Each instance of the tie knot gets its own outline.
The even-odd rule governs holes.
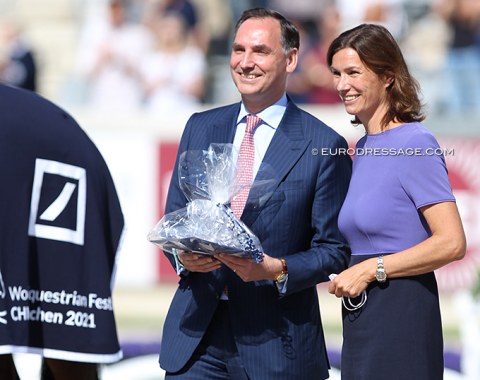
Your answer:
[[[261,118],[257,116],[252,114],[248,114],[246,118],[246,130],[249,134],[250,133],[258,126],[261,121]]]

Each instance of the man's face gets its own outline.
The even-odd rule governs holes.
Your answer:
[[[256,113],[273,104],[281,97],[285,90],[287,77],[295,68],[297,61],[297,48],[286,55],[281,44],[281,33],[279,21],[272,18],[248,19],[238,29],[232,48],[230,63],[232,77],[238,90],[241,94],[244,102],[250,112]]]

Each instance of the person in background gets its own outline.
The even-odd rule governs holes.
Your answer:
[[[303,94],[303,102],[311,104],[329,105],[342,103],[333,85],[333,81],[329,68],[326,61],[326,53],[329,45],[334,38],[338,35],[341,23],[340,14],[335,5],[331,4],[324,7],[316,25],[318,31],[316,40],[311,45],[301,58],[299,65],[300,68],[294,76],[294,81],[289,81],[287,89],[294,89],[296,93]]]
[[[107,0],[105,12],[105,18],[97,23],[86,23],[81,40],[78,64],[80,73],[87,85],[86,105],[97,111],[136,111],[142,106],[143,98],[143,90],[138,71],[138,67],[143,56],[150,51],[152,44],[152,37],[150,32],[145,26],[127,19],[127,4],[125,0]]]
[[[186,151],[206,150],[211,143],[232,143],[238,150],[252,118],[259,121],[253,136],[255,147],[253,171],[261,182],[262,168],[271,167],[273,185],[272,192],[262,193],[261,202],[256,204],[253,186],[245,207],[236,213],[260,240],[265,254],[261,263],[225,254],[212,257],[189,252],[165,253],[180,277],[179,286],[173,298],[164,324],[159,364],[166,372],[166,379],[209,379],[213,378],[279,380],[328,378],[329,365],[321,322],[316,284],[327,281],[330,273],[344,270],[349,259],[349,250],[337,228],[338,212],[346,194],[351,171],[351,157],[322,155],[322,149],[348,149],[345,139],[322,122],[296,106],[286,93],[287,78],[296,68],[299,46],[299,33],[294,24],[277,12],[262,8],[245,10],[237,22],[230,60],[231,76],[241,96],[241,102],[194,114],[188,121],[180,142],[177,159],[169,190],[165,212],[170,213],[185,207],[188,200],[179,185],[178,158]]]
[[[32,91],[37,91],[37,65],[33,50],[26,41],[24,36],[18,23],[7,19],[0,21],[0,47],[1,51],[0,56],[0,82],[6,84]]]
[[[184,20],[190,40],[190,42],[202,49],[206,55],[208,51],[210,37],[206,31],[202,26],[200,22],[200,16],[199,11],[195,3],[190,0],[163,0],[159,2],[159,13],[160,15],[172,12],[176,12],[181,15]]]
[[[297,60],[297,65],[293,73],[290,74],[287,83],[287,90],[291,100],[292,100],[297,104],[306,104],[307,102],[309,86],[308,79],[306,76],[304,66],[306,66],[304,58],[313,47],[316,42],[316,40],[307,30],[304,24],[301,22],[293,20],[299,32],[300,38],[300,43],[302,48],[299,52]]]
[[[447,51],[446,66],[445,64],[447,85],[441,88],[444,95],[443,103],[448,112],[458,115],[468,112],[479,112],[480,108],[480,46],[479,42],[480,34],[480,2],[476,0],[442,0],[434,3],[433,10],[439,14],[446,22],[451,32],[451,36]]]
[[[333,278],[328,291],[343,300],[343,343],[341,361],[342,379],[437,380],[443,378],[443,338],[438,293],[434,270],[464,257],[466,248],[465,234],[449,181],[445,161],[435,137],[424,126],[418,84],[410,74],[398,44],[386,28],[379,25],[363,24],[339,35],[328,48],[327,60],[332,72],[336,89],[343,100],[347,113],[354,116],[353,124],[363,124],[367,134],[357,142],[350,187],[339,217],[339,227],[352,249],[350,267]]]
[[[349,29],[362,23],[366,23],[379,24],[387,28],[397,41],[402,41],[406,30],[409,26],[407,9],[405,0],[366,0],[353,2],[349,0],[335,0],[335,4],[339,10],[341,17],[342,24],[340,29],[343,31]]]
[[[204,94],[207,64],[205,55],[201,49],[189,43],[188,32],[184,20],[179,13],[172,11],[161,16],[151,25],[154,35],[155,49],[145,55],[144,59],[139,64],[139,73],[143,83],[145,91],[144,105],[149,111],[158,113],[179,111],[191,108],[200,104]]]

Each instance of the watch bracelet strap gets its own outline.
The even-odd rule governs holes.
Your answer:
[[[288,275],[288,270],[286,262],[286,260],[282,258],[279,258],[282,264],[282,270],[280,274],[277,277],[275,281],[276,282],[281,282],[285,281],[285,280]]]

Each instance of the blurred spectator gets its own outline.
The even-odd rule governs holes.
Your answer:
[[[480,110],[480,49],[478,44],[478,40],[480,28],[480,1],[476,0],[440,0],[435,5],[435,10],[445,19],[449,26],[452,34],[448,50],[446,66],[446,77],[448,81],[448,96],[445,100],[446,106],[449,111],[457,113],[468,111]]]
[[[313,44],[317,41],[307,31],[302,22],[294,22],[300,34],[300,47],[298,55],[298,61],[297,66],[294,72],[290,74],[287,84],[287,90],[292,100],[299,104],[303,104],[307,103],[307,93],[309,89],[309,84],[307,79],[305,57],[309,51],[313,48]]]
[[[408,20],[404,4],[406,0],[364,0],[360,1],[342,0],[335,0],[340,11],[342,19],[342,24],[341,31],[345,30],[366,22],[380,24],[387,28],[390,32],[397,40],[401,40],[405,31],[408,26],[407,22]]]
[[[208,54],[208,57],[223,55],[227,54],[228,56],[231,38],[229,38],[229,32],[232,24],[232,20],[229,1],[223,0],[196,0],[195,2],[198,8],[199,18],[200,23],[199,28],[202,32],[204,36],[204,44],[208,44],[208,48],[203,50]]]
[[[202,50],[196,46],[189,44],[187,26],[182,16],[178,12],[170,11],[158,18],[152,25],[154,32],[156,48],[149,54],[145,56],[140,67],[141,75],[146,93],[146,108],[153,112],[165,112],[182,107],[190,107],[200,103],[204,92],[206,69],[206,59]]]
[[[230,12],[230,20],[238,20],[243,12],[248,9],[259,7],[263,7],[265,8],[269,7],[269,0],[228,0],[228,4]],[[228,40],[228,46],[227,51],[230,46],[230,42],[233,41],[235,32],[235,22],[230,22],[230,28]],[[274,7],[273,8],[278,9]]]
[[[87,80],[88,85],[87,92],[87,104],[98,109],[110,109],[133,110],[141,105],[143,92],[137,69],[142,56],[151,48],[152,36],[145,26],[130,22],[126,18],[126,3],[122,0],[108,0],[106,18],[99,23],[88,23],[85,27],[80,49],[80,69]]]
[[[430,6],[423,15],[417,19],[411,22],[402,44],[405,52],[405,58],[413,74],[419,81],[421,86],[422,102],[427,105],[429,114],[439,114],[444,111],[445,107],[444,103],[445,83],[440,80],[444,75],[444,69],[446,57],[446,52],[450,34],[447,26],[444,20],[442,20],[436,12],[432,12]]]
[[[333,86],[333,77],[326,61],[326,55],[330,42],[338,35],[341,24],[340,14],[335,5],[330,5],[325,7],[316,23],[318,36],[316,43],[309,47],[300,47],[307,51],[299,58],[300,69],[289,79],[289,90],[297,94],[304,94],[303,102],[314,104],[333,104],[340,103],[341,100]],[[296,101],[303,100],[299,97]]]
[[[199,13],[197,8],[193,2],[189,0],[159,0],[158,3],[158,9],[161,15],[172,11],[177,12],[184,18],[189,36],[194,44],[201,48],[204,52],[208,52],[209,38],[203,28],[202,30],[199,20]]]
[[[252,8],[259,7],[267,7],[269,2],[268,0],[228,0],[232,20],[237,20],[245,10]]]
[[[267,7],[277,10],[288,18],[295,20],[298,23],[302,23],[305,30],[309,35],[315,34],[315,26],[316,22],[325,8],[334,2],[333,0],[294,0],[296,1],[288,0],[267,0]]]
[[[170,12],[171,11],[175,11],[179,13],[184,19],[186,23],[187,27],[189,31],[193,30],[198,24],[198,20],[197,11],[193,3],[189,0],[163,0],[162,5],[162,9],[164,13]]]
[[[0,27],[0,45],[1,49],[0,56],[0,82],[33,91],[37,90],[36,80],[37,74],[37,67],[34,55],[32,49],[26,41],[17,22],[10,20],[2,20]]]

